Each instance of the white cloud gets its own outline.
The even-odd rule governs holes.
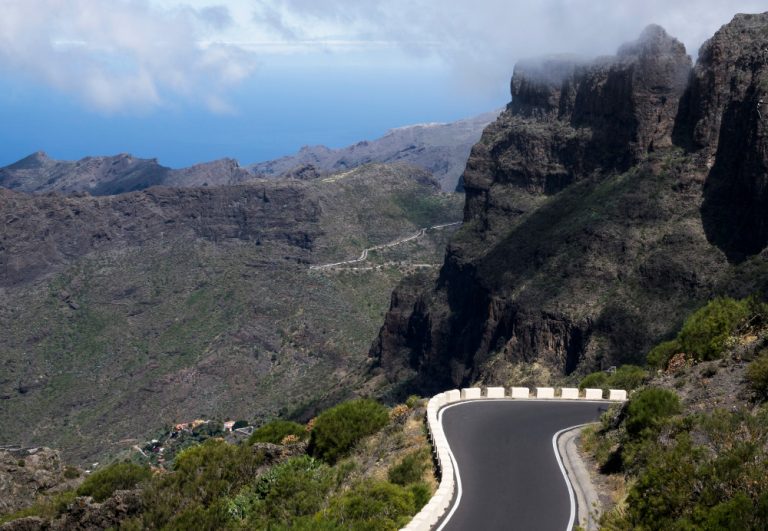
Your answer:
[[[194,102],[217,102],[210,106],[215,112],[226,107],[224,96],[228,87],[246,77],[254,68],[254,57],[238,48],[219,44],[201,45],[200,41],[233,24],[228,9],[223,6],[206,6],[198,10],[186,5],[164,8],[139,0],[1,0],[0,23],[0,66],[7,72],[19,73],[40,80],[77,97],[99,110],[107,112],[152,108],[180,96]]]
[[[620,44],[637,37],[642,29],[651,22],[660,24],[686,44],[689,52],[695,56],[700,45],[737,12],[762,12],[767,8],[763,0],[643,0],[430,0],[259,0],[257,13],[268,5],[274,20],[278,20],[299,39],[315,39],[335,35],[343,39],[361,41],[394,41],[414,55],[437,55],[453,67],[463,80],[476,86],[495,86],[507,79],[515,62],[521,58],[552,53],[571,52],[588,55],[613,53]]]
[[[452,68],[458,81],[472,89],[496,93],[506,84],[515,62],[521,58],[551,53],[571,52],[589,55],[611,53],[622,43],[635,38],[646,24],[658,23],[684,42],[693,56],[702,42],[737,12],[758,12],[765,9],[764,0],[571,0],[0,0],[0,69],[13,74],[24,73],[78,97],[104,112],[154,108],[179,97],[206,106],[214,112],[232,112],[226,90],[254,73],[256,60],[285,56],[284,65],[297,69],[320,56],[353,67],[362,61],[370,67],[385,61],[411,67],[439,62]]]

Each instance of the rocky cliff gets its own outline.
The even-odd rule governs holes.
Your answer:
[[[415,290],[414,280],[397,290],[371,355],[391,383],[410,385],[425,391],[477,381],[513,384],[521,366],[536,362],[561,375],[629,362],[642,363],[648,349],[677,328],[684,317],[704,300],[723,291],[742,295],[764,288],[767,270],[765,257],[766,179],[765,118],[757,106],[766,95],[764,50],[768,47],[768,15],[739,15],[704,45],[694,69],[683,46],[658,26],[649,26],[636,41],[622,46],[616,55],[587,62],[558,57],[518,64],[511,81],[512,102],[474,147],[463,175],[466,192],[464,225],[449,246],[438,282]]]

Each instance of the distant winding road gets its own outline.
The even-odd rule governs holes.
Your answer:
[[[436,528],[442,531],[496,530],[511,531],[566,531],[572,523],[572,498],[553,444],[554,435],[563,429],[597,420],[608,404],[592,402],[529,400],[501,400],[497,401],[469,401],[445,408],[440,412],[444,429],[458,469],[457,494],[446,516]]]
[[[461,224],[463,222],[459,221],[422,228],[415,234],[397,239],[387,243],[371,247],[364,249],[359,257],[355,259],[333,263],[309,266],[311,270],[321,270],[349,264],[359,263],[367,260],[369,252],[392,247],[414,240],[424,235],[426,231],[440,229]]]

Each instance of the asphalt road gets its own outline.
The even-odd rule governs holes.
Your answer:
[[[597,420],[608,405],[594,402],[528,401],[470,401],[442,410],[443,427],[458,466],[462,488],[462,493],[459,505],[444,527],[444,531],[514,531],[566,531],[571,509],[568,489],[555,456],[552,441],[553,435],[564,428]]]

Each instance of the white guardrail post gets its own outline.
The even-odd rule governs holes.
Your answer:
[[[481,388],[469,388],[449,390],[434,396],[429,400],[427,407],[427,426],[429,436],[440,472],[441,479],[438,489],[429,501],[421,510],[401,531],[430,531],[445,514],[452,501],[456,487],[454,470],[449,451],[448,443],[442,426],[438,419],[438,412],[443,406],[465,400],[498,399],[531,399],[531,393],[528,387],[512,387],[508,396],[504,387],[486,387],[484,396]],[[559,400],[604,400],[602,389],[585,389],[585,395],[582,399],[578,388],[561,388]],[[536,387],[535,399],[556,399],[554,387]],[[627,391],[624,390],[609,389],[608,401],[627,401]]]

